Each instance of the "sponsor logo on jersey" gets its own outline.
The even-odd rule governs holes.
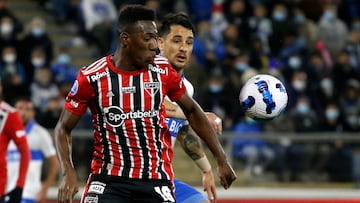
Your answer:
[[[160,87],[160,83],[158,82],[145,82],[144,84],[144,88],[147,93],[151,95],[155,95],[159,89]]]
[[[69,93],[72,95],[75,95],[77,93],[78,89],[78,82],[76,79],[75,82],[74,82],[72,87]]]
[[[154,66],[151,64],[148,65],[149,70],[150,70],[157,73],[164,74],[166,73],[166,70],[161,68],[157,66]]]
[[[103,194],[105,189],[106,184],[101,182],[95,181],[93,183],[92,181],[87,192],[88,193]]]
[[[78,108],[79,104],[79,103],[71,99],[69,102],[71,106],[75,107],[73,108]]]
[[[107,70],[103,72],[98,73],[100,72],[96,72],[96,74],[90,76],[92,82],[96,82],[95,81],[100,79],[101,78],[109,75],[109,71]]]
[[[143,111],[127,112],[128,113],[123,112],[123,111],[120,107],[116,106],[112,106],[104,109],[105,117],[108,124],[114,127],[118,127],[122,125],[126,119],[132,119],[145,118],[149,118],[158,116],[159,112],[155,110]]]
[[[84,203],[98,203],[98,196],[86,196],[84,199]]]
[[[23,130],[18,130],[17,132],[16,130],[16,135],[18,138],[22,137],[26,135],[26,132]]]
[[[131,86],[127,87],[121,87],[121,91],[123,94],[132,93],[136,93],[136,87],[134,86]]]

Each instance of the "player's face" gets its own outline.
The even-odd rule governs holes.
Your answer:
[[[157,38],[158,34],[156,25],[154,21],[139,21],[138,23],[130,33],[129,31],[129,37],[128,41],[129,49],[129,54],[130,60],[137,68],[141,68],[152,62],[155,56],[158,49]]]
[[[194,35],[191,29],[186,28],[180,25],[172,25],[170,28],[170,33],[163,38],[159,39],[159,48],[162,55],[168,59],[175,69],[183,69],[190,59],[192,53],[194,40]]]
[[[19,112],[21,117],[22,117],[23,123],[26,124],[31,120],[34,118],[34,111],[32,103],[27,101],[18,101],[17,103],[16,101],[15,107],[18,111]]]

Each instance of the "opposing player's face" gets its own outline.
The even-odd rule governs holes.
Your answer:
[[[170,28],[170,33],[163,38],[159,39],[159,48],[161,53],[164,57],[168,58],[173,67],[177,69],[183,69],[190,59],[192,53],[194,40],[194,35],[191,29],[186,28],[180,25],[172,25]]]
[[[34,111],[32,103],[27,101],[17,101],[15,104],[15,108],[17,109],[21,116],[24,124],[26,124],[31,120],[34,118]]]
[[[156,24],[154,21],[139,21],[137,25],[134,27],[133,31],[129,33],[128,46],[129,44],[129,54],[130,60],[137,68],[141,68],[152,62],[155,56],[158,49],[157,38],[158,34]]]

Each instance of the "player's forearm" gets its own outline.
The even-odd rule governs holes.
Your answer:
[[[194,111],[188,114],[187,117],[191,125],[191,126],[199,137],[205,142],[212,153],[216,159],[218,163],[225,162],[226,160],[226,155],[217,137],[213,127],[212,126],[200,107],[194,109]]]
[[[49,187],[55,182],[58,172],[58,161],[56,157],[57,156],[52,156],[48,158],[49,162],[50,162],[50,166],[47,175],[47,177],[43,183],[45,186]]]
[[[62,125],[58,123],[54,130],[55,140],[55,145],[60,166],[62,175],[66,175],[70,170],[74,168],[72,161],[71,150],[72,145],[70,132],[67,132]]]
[[[19,175],[16,186],[19,187],[23,188],[25,181],[26,176],[30,161],[30,150],[27,142],[25,141],[20,143],[19,142],[18,148],[21,156],[20,161],[20,170]]]
[[[182,119],[186,119],[186,117],[181,109],[178,105],[172,103],[166,99],[165,98],[164,103],[166,111],[166,116],[172,118]]]

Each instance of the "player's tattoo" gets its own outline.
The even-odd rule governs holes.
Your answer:
[[[184,125],[181,129],[178,134],[179,140],[185,152],[194,160],[196,160],[202,157],[204,154],[203,150],[202,150],[200,141],[198,137],[191,132],[193,132],[189,127],[188,125]]]

